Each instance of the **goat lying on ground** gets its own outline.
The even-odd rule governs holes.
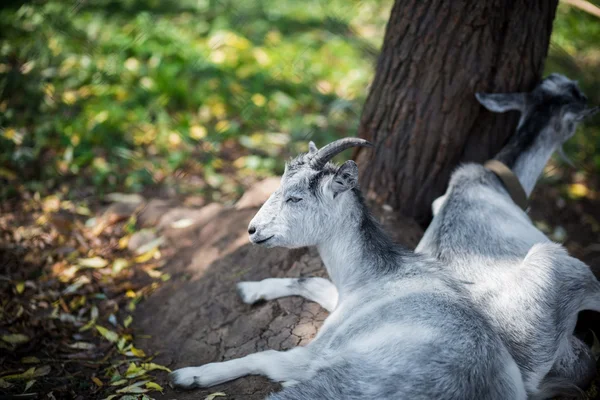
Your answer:
[[[600,285],[586,265],[569,255],[562,246],[553,243],[533,225],[524,211],[514,203],[500,180],[494,173],[480,165],[468,164],[460,167],[453,173],[446,194],[434,202],[434,217],[416,251],[436,257],[467,282],[473,301],[482,309],[501,336],[520,368],[527,392],[534,398],[545,398],[584,386],[595,376],[595,361],[586,345],[573,335],[578,311],[592,309],[600,312]],[[553,74],[546,78],[531,93],[497,94],[478,94],[478,100],[489,110],[499,112],[518,110],[521,116],[517,131],[495,158],[512,169],[529,197],[551,154],[574,134],[577,122],[597,110],[586,108],[586,99],[574,82],[561,75]]]
[[[249,230],[251,242],[267,247],[282,246],[291,248],[316,245],[333,282],[319,278],[295,279],[270,279],[260,282],[247,282],[239,285],[239,291],[246,302],[299,294],[316,301],[332,312],[311,344],[288,351],[268,351],[252,354],[239,359],[176,370],[170,375],[174,385],[185,387],[207,387],[250,374],[259,374],[284,383],[286,388],[268,398],[305,400],[326,399],[457,399],[525,399],[526,395],[519,369],[500,338],[470,300],[463,285],[455,279],[449,269],[433,259],[411,252],[392,243],[371,216],[356,185],[358,172],[356,164],[350,160],[338,167],[328,162],[334,155],[351,146],[369,144],[361,139],[341,139],[318,150],[311,142],[309,153],[301,155],[287,165],[280,188],[270,197],[250,223]]]

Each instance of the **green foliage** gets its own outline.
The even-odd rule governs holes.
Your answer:
[[[242,180],[279,171],[285,156],[298,150],[296,142],[312,137],[321,143],[355,131],[374,59],[388,9],[373,2],[315,1],[306,2],[202,0],[172,2],[147,0],[114,1],[100,0],[73,3],[54,0],[29,3],[0,11],[0,24],[5,40],[0,48],[1,134],[3,177],[17,177],[49,187],[78,176],[78,183],[90,183],[99,188],[136,190],[153,183],[172,183],[181,172],[200,176],[195,189],[203,190],[212,188],[231,193]]]
[[[588,97],[590,105],[600,106],[600,76],[597,72],[600,68],[600,22],[599,18],[567,4],[560,3],[554,23],[550,49],[546,65],[546,73],[558,72],[577,80],[580,86]],[[565,144],[566,153],[574,162],[577,168],[585,175],[598,176],[600,170],[600,116],[598,114],[584,122],[573,139]],[[596,0],[589,2],[600,6],[600,1]]]
[[[392,1],[311,0],[302,2],[287,0],[234,1],[230,0],[96,0],[73,2],[46,0],[24,2],[20,0],[0,9],[0,178],[11,183],[0,187],[0,197],[10,195],[18,184],[37,191],[53,190],[66,183],[71,187],[89,187],[98,191],[115,190],[137,191],[157,185],[175,185],[179,191],[193,191],[224,200],[233,197],[248,181],[281,171],[284,158],[303,150],[308,137],[322,143],[355,133]],[[561,71],[578,78],[594,103],[600,104],[598,70],[600,26],[596,18],[567,5],[559,6],[547,71]],[[595,170],[600,169],[600,156],[594,153],[600,143],[598,117],[584,127],[567,149],[576,162]]]

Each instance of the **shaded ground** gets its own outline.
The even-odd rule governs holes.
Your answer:
[[[307,343],[313,338],[328,313],[319,306],[295,296],[252,306],[244,305],[237,296],[235,284],[242,280],[257,280],[272,277],[326,276],[325,271],[315,249],[265,249],[248,244],[246,227],[267,193],[263,192],[244,197],[235,208],[223,209],[209,222],[196,225],[170,242],[177,254],[177,260],[164,267],[174,278],[163,286],[137,309],[135,317],[139,331],[152,336],[140,342],[140,347],[159,351],[157,362],[175,368],[225,360],[268,349],[284,350]],[[228,399],[261,399],[279,386],[261,377],[247,377],[208,390],[180,391],[167,390],[161,399],[201,399],[211,393],[225,392]],[[422,233],[419,227],[407,221],[402,223],[394,213],[384,212],[380,218],[393,232],[397,241],[414,247]],[[185,280],[176,279],[180,276],[187,276]]]
[[[49,398],[45,395],[51,391],[56,398],[99,399],[112,395],[146,391],[149,399],[203,399],[212,393],[225,393],[228,399],[261,399],[279,387],[262,377],[247,377],[206,390],[180,391],[169,388],[163,365],[172,369],[235,358],[266,349],[283,350],[305,344],[313,338],[327,314],[316,304],[294,297],[248,306],[240,301],[235,290],[236,282],[274,277],[325,276],[325,271],[314,249],[263,249],[249,244],[246,231],[248,222],[278,183],[275,178],[254,186],[232,207],[214,203],[196,207],[196,201],[148,200],[118,196],[112,204],[92,204],[87,211],[77,204],[53,199],[33,199],[3,207],[0,216],[0,286],[2,293],[0,376],[0,396],[25,393],[31,398]],[[586,193],[562,176],[557,181],[541,184],[532,201],[531,215],[535,223],[555,240],[564,242],[571,253],[587,262],[597,274],[600,269],[600,217],[594,190]],[[396,241],[413,248],[422,235],[421,228],[389,211],[382,211],[377,214]],[[600,326],[598,315],[589,314],[579,328],[584,332]],[[21,343],[4,342],[5,335],[22,334]],[[84,265],[98,259],[106,261],[106,265]],[[594,386],[588,398],[597,398]],[[154,383],[163,387],[163,394],[157,391]],[[24,377],[7,379],[16,374]]]

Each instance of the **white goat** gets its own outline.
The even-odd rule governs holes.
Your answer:
[[[480,165],[468,164],[460,167],[453,173],[446,194],[434,202],[433,209],[435,216],[415,251],[436,257],[467,282],[473,300],[500,334],[521,371],[528,394],[533,398],[547,398],[559,394],[572,394],[588,384],[596,373],[595,362],[588,347],[573,335],[578,312],[582,310],[600,310],[600,285],[586,265],[569,255],[563,247],[553,243],[533,225],[525,212],[514,202],[496,174]],[[528,197],[552,153],[574,134],[577,122],[598,110],[585,108],[587,100],[574,82],[561,75],[553,74],[546,78],[531,93],[495,94],[478,94],[477,98],[487,109],[497,112],[516,110],[522,112],[517,131],[495,158],[513,170]]]
[[[359,139],[341,139],[318,150],[311,142],[309,153],[301,155],[287,165],[280,188],[270,197],[250,223],[249,230],[251,242],[267,247],[283,246],[291,248],[316,245],[333,283],[323,278],[279,279],[240,283],[238,288],[243,300],[249,303],[291,295],[301,295],[318,302],[332,312],[313,341],[306,346],[286,351],[267,351],[232,360],[176,370],[171,375],[172,383],[182,387],[207,387],[252,374],[259,374],[286,384],[283,390],[270,396],[271,400],[362,399],[404,399],[419,400],[442,399],[526,399],[526,393],[519,369],[499,336],[469,298],[464,285],[455,279],[451,270],[430,257],[418,255],[391,242],[371,216],[357,187],[358,168],[352,160],[338,167],[328,162],[334,155],[349,147],[369,143]]]

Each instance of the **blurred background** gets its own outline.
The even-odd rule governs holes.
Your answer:
[[[243,188],[256,179],[281,172],[285,158],[305,148],[308,137],[321,144],[342,136],[355,135],[363,102],[367,94],[392,1],[361,1],[315,0],[306,2],[203,0],[168,2],[156,0],[92,1],[38,1],[13,3],[0,12],[0,165],[0,196],[7,197],[23,191],[46,193],[57,191],[73,196],[99,195],[117,190],[131,192],[168,189],[168,195],[193,193],[224,202],[239,197]],[[556,18],[546,73],[558,71],[578,80],[591,102],[599,105],[600,17],[561,1]],[[587,121],[567,147],[567,153],[587,180],[596,175],[600,167],[600,118]]]
[[[165,199],[186,207],[182,215],[211,202],[233,204],[250,185],[266,177],[282,174],[285,159],[306,149],[309,138],[320,146],[340,137],[355,136],[393,0],[290,0],[89,0],[5,1],[0,12],[0,349],[9,351],[1,357],[0,394],[53,390],[57,398],[95,398],[101,394],[159,391],[151,376],[167,368],[148,363],[153,359],[132,343],[136,304],[172,277],[161,269],[170,257],[160,233],[141,222],[140,208],[153,209],[157,219],[168,210],[152,199]],[[531,216],[538,227],[600,273],[600,114],[586,121],[564,148],[573,166],[557,158],[549,164],[533,198]],[[558,71],[576,80],[594,105],[600,104],[600,1],[564,0],[558,6],[545,74]],[[187,228],[190,220],[176,219],[171,228]],[[144,377],[145,390],[134,381]]]

